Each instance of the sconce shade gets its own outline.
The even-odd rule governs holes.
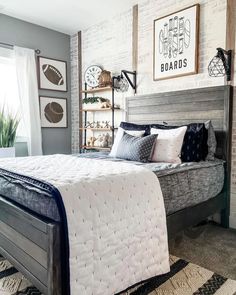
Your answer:
[[[128,91],[129,86],[131,86],[136,94],[136,87],[137,75],[136,71],[132,71],[122,70],[120,75],[116,77],[113,77],[113,82],[114,88],[115,88],[117,92],[124,92]],[[130,74],[133,78],[131,81]]]
[[[117,92],[127,92],[129,87],[129,83],[128,83],[127,79],[122,76],[119,77],[119,78],[115,80],[115,88]]]
[[[221,48],[217,48],[217,53],[215,57],[213,58],[209,64],[208,69],[209,76],[214,77],[222,77],[226,75],[227,77],[227,81],[230,81],[231,79],[231,66],[232,50],[229,50],[227,51]]]
[[[223,62],[222,61],[219,57],[215,56],[211,61],[208,67],[209,76],[214,77],[221,77],[225,76],[226,73]]]

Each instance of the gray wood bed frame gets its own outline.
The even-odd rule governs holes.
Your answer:
[[[229,204],[230,200],[229,193],[231,153],[231,127],[232,93],[233,89],[229,86],[215,87],[147,95],[131,97],[127,99],[127,117],[128,121],[136,123],[161,123],[165,121],[171,124],[186,124],[192,122],[203,122],[211,118],[216,131],[218,145],[217,152],[217,156],[226,160],[225,171],[225,184],[223,190],[218,196],[203,203],[182,210],[168,216],[167,217],[168,234],[170,238],[180,231],[186,228],[197,224],[217,212],[221,212],[223,226],[229,227]],[[62,264],[63,250],[61,236],[61,224],[40,217],[1,197],[0,198],[0,253],[5,257],[20,271],[45,295],[62,295],[69,294],[64,283]]]

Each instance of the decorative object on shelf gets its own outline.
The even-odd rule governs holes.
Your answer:
[[[7,113],[3,106],[0,111],[0,158],[11,157],[15,157],[15,148],[14,146],[16,137],[16,133],[19,123],[19,119],[15,116],[8,112]]]
[[[99,87],[105,87],[112,86],[112,82],[111,73],[110,71],[103,70],[100,75],[99,78]]]
[[[197,4],[174,13],[158,19],[154,20],[154,53],[153,78],[155,81],[165,79],[187,75],[196,74],[198,70],[198,49],[199,27],[199,9],[201,5]]]
[[[85,106],[84,107],[85,111],[87,109],[102,108],[111,108],[111,105],[110,100],[102,97],[97,96],[93,96],[91,97],[87,97],[82,100],[84,101],[82,101]]]
[[[86,123],[85,128],[94,128],[94,122],[87,121],[87,125]]]
[[[114,109],[120,109],[120,105],[118,104],[114,104]]]
[[[132,71],[122,70],[121,73],[121,75],[113,77],[113,82],[114,88],[115,88],[117,92],[127,92],[129,87],[129,85],[133,88],[135,93],[136,93],[136,87],[137,75],[136,71]],[[133,81],[132,82],[129,76],[130,75],[134,76],[133,77]]]
[[[67,99],[65,98],[60,98],[48,97],[40,96],[40,105],[41,123],[41,127],[60,128],[67,128]]]
[[[93,137],[88,138],[87,145],[89,147],[94,147],[94,144],[97,139],[96,138],[92,136]]]
[[[39,82],[39,88],[42,89],[58,91],[66,92],[67,90],[67,65],[66,61],[65,61],[39,56],[38,59]]]
[[[85,127],[83,128],[90,129],[88,128],[94,129],[92,128],[99,129],[107,129],[111,128],[109,121],[105,121],[99,122],[101,121],[95,121],[97,122],[93,121],[94,122],[87,121]]]
[[[108,99],[103,98],[99,98],[100,106],[100,108],[111,108],[112,105],[111,104],[110,100]]]
[[[102,74],[102,69],[101,67],[96,65],[91,65],[93,66],[88,67],[85,72],[85,81],[89,87],[93,87],[91,88],[98,87],[99,85],[99,79],[101,72]]]
[[[97,121],[95,124],[95,128],[102,128],[101,125],[100,121]]]
[[[221,48],[217,48],[217,53],[215,57],[211,60],[209,64],[208,69],[209,76],[214,77],[222,77],[226,75],[227,77],[227,81],[230,81],[231,79],[231,72],[232,54],[232,50],[229,50],[227,51]]]
[[[107,133],[105,134],[100,134],[96,140],[94,144],[95,148],[96,146],[99,147],[105,148],[109,147],[110,140],[111,136]]]
[[[110,128],[111,128],[110,123],[109,121],[102,121],[102,128],[107,128],[105,129]]]
[[[113,139],[112,136],[109,135],[108,142],[108,147],[111,148],[113,143]]]

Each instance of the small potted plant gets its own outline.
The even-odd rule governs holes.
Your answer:
[[[0,111],[0,158],[13,157],[15,156],[15,148],[14,146],[16,137],[16,133],[19,123],[17,116],[14,116],[8,112],[7,113],[3,107]]]
[[[96,109],[105,108],[110,108],[111,106],[110,100],[102,97],[93,96],[91,97],[87,97],[83,99],[83,109],[86,110]]]

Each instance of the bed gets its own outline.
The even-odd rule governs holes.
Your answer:
[[[218,143],[217,156],[220,160],[209,163],[203,163],[183,165],[179,167],[163,167],[157,169],[153,164],[148,164],[151,171],[155,172],[161,183],[166,206],[168,234],[170,238],[183,229],[195,225],[216,212],[221,212],[223,226],[228,227],[229,219],[229,198],[230,164],[231,120],[232,88],[228,86],[216,87],[149,95],[135,96],[127,99],[127,120],[138,123],[161,123],[165,121],[179,125],[193,122],[200,122],[211,119],[215,128]],[[15,192],[13,187],[8,187],[7,191],[1,193],[0,204],[0,253],[5,257],[33,282],[38,289],[45,294],[68,294],[65,266],[68,262],[64,260],[65,247],[63,240],[63,229],[61,221],[62,212],[52,203],[48,202],[47,195],[43,196],[47,206],[43,209],[38,205],[37,198],[38,194],[43,195],[42,191],[35,191],[30,198],[36,201],[26,204],[29,198],[27,189]],[[190,179],[195,175],[203,179],[210,176],[209,185],[205,187],[191,185],[188,187],[184,181],[182,187],[186,190],[174,195],[181,179]],[[107,158],[107,154],[93,154],[97,161],[101,158]],[[173,184],[173,179],[177,179],[176,187],[171,190],[167,189],[169,184]],[[4,187],[4,179],[2,178],[0,184]],[[191,198],[190,190],[195,197]],[[82,157],[92,157],[90,154]],[[185,178],[187,173],[189,177]]]

